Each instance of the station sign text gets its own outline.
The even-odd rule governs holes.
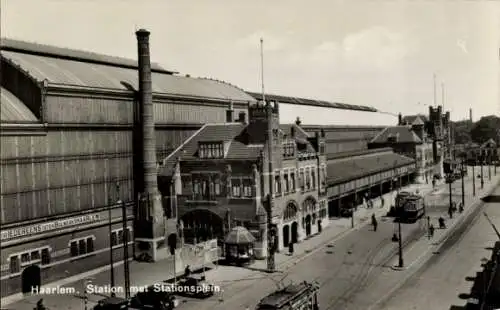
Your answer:
[[[94,222],[99,221],[100,217],[99,214],[90,214],[86,215],[53,221],[32,225],[10,229],[2,230],[0,240],[6,240],[14,238],[18,238],[42,233],[50,231],[62,229],[67,227],[80,225]]]

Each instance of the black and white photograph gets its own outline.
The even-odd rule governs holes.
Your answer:
[[[0,0],[0,310],[489,310],[500,309],[500,0],[147,0]]]

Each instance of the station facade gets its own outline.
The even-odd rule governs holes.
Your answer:
[[[111,244],[115,260],[122,260],[124,233],[133,240],[137,200],[144,181],[141,170],[140,137],[136,134],[139,121],[138,100],[138,66],[136,61],[49,46],[3,39],[1,54],[1,166],[2,170],[1,205],[1,296],[26,291],[33,285],[47,283],[108,264]],[[246,138],[265,139],[266,135],[259,126],[250,126],[264,122],[258,95],[220,81],[179,75],[152,63],[152,99],[154,107],[155,149],[161,174],[158,185],[163,194],[164,212],[168,223],[179,222],[175,227],[169,227],[167,234],[180,232],[184,239],[195,243],[213,236],[219,237],[224,230],[234,225],[249,226],[264,243],[262,197],[269,192],[265,169],[266,153],[265,140],[240,142],[249,128],[257,128]],[[335,215],[333,205],[341,196],[343,202],[358,196],[358,188],[376,188],[382,180],[394,180],[393,172],[403,178],[412,173],[412,160],[388,150],[367,151],[366,144],[382,128],[342,127],[322,127],[279,124],[276,118],[282,105],[301,103],[338,109],[376,113],[373,108],[328,103],[280,96],[279,100],[271,96],[269,100],[277,103],[273,113],[274,135],[278,142],[273,156],[275,216],[274,223],[278,226],[279,248],[317,233],[328,224],[328,218]],[[206,139],[195,146],[205,154],[220,154],[220,150],[237,158],[199,158],[189,161],[185,152],[177,159],[180,150],[197,136]],[[210,226],[199,225],[192,209],[207,209],[204,203],[216,211]],[[171,186],[166,179],[172,167],[179,176]],[[372,158],[375,170],[361,167],[368,157]],[[127,228],[124,232],[121,211],[124,206],[127,213]],[[218,199],[205,201],[196,195],[215,195]],[[225,188],[216,182],[217,176],[228,181]],[[130,258],[135,254],[134,241],[128,247]],[[357,163],[346,172],[344,161]],[[384,165],[375,159],[380,155],[384,157]],[[215,129],[214,135],[198,134]],[[266,256],[262,242],[260,256]],[[355,157],[358,161],[347,160],[347,155]],[[207,170],[212,182],[206,183]],[[366,184],[366,176],[375,183]]]

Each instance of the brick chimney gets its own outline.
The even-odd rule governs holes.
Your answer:
[[[160,249],[162,243],[158,243],[158,239],[165,236],[165,218],[162,203],[162,198],[158,188],[157,166],[155,132],[154,113],[152,98],[152,79],[150,57],[149,37],[150,33],[147,30],[141,29],[136,32],[138,53],[138,65],[140,120],[142,135],[142,169],[144,185],[140,194],[139,201],[135,216],[134,231],[134,237],[142,240],[137,242],[136,253],[138,257],[145,254],[155,261],[159,259],[158,253],[167,251]]]

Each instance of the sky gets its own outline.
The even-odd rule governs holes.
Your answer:
[[[146,27],[151,33],[151,55],[153,61],[183,74],[224,80],[250,91],[261,91],[261,75],[260,38],[263,38],[265,91],[269,93],[370,106],[386,112],[407,114],[428,113],[428,105],[441,104],[443,96],[445,109],[451,111],[452,120],[466,119],[472,107],[474,120],[484,115],[500,115],[500,1],[490,0],[276,0],[150,0],[146,1],[128,0],[1,0],[1,36],[16,39],[137,59],[135,30]],[[352,123],[360,124],[371,119],[370,113],[365,113]],[[323,113],[316,110],[303,109],[310,119]],[[434,92],[433,74],[437,79]]]

